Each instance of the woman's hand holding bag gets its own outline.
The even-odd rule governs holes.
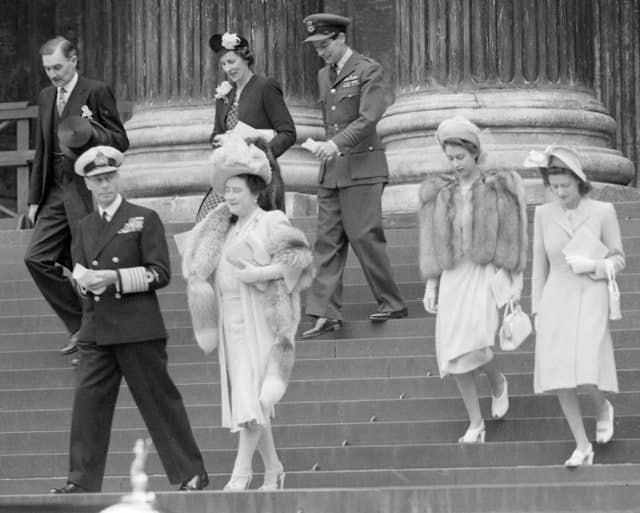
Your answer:
[[[518,348],[529,335],[532,331],[532,325],[530,320],[526,313],[522,311],[521,306],[513,301],[509,301],[505,307],[502,325],[499,331],[500,348],[505,351],[512,351]]]

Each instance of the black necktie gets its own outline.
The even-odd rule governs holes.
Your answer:
[[[107,212],[105,211],[103,211],[101,218],[103,223],[105,226],[108,225],[109,221]]]
[[[330,75],[329,73],[330,80],[332,84],[336,81],[337,75],[337,64],[334,64],[330,66]]]

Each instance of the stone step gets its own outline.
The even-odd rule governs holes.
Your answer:
[[[208,491],[196,494],[173,492],[157,493],[156,507],[163,511],[188,511],[192,513],[209,513],[213,511],[221,513],[260,513],[290,511],[310,513],[367,513],[374,512],[415,513],[427,505],[429,513],[460,512],[493,513],[515,513],[528,512],[555,513],[568,511],[622,513],[636,512],[637,495],[640,491],[640,485],[626,480],[620,483],[598,483],[586,482],[551,484],[535,484],[528,486],[513,484],[489,486],[481,485],[390,487],[374,488],[348,488],[342,487],[308,490],[291,490],[268,494],[248,492],[232,494]],[[75,512],[94,513],[120,501],[122,493],[82,494],[72,496],[40,496],[31,494],[23,496],[4,496],[0,501],[0,507],[5,511],[27,511],[31,513]]]
[[[427,355],[386,356],[371,357],[367,356],[346,358],[297,358],[292,373],[292,380],[392,378],[400,378],[429,376],[439,374],[435,353]],[[52,389],[57,388],[73,387],[75,383],[75,373],[63,359],[59,359],[59,366],[52,368],[17,368],[0,370],[0,391],[40,388],[44,382]],[[174,380],[179,384],[219,383],[220,372],[216,355],[205,360],[201,357],[191,362],[170,363],[169,370]],[[495,360],[502,371],[511,374],[532,372],[535,358],[532,350],[526,351],[497,353]],[[640,370],[640,349],[620,349],[615,352],[617,370]]]
[[[325,380],[325,393],[316,393],[323,383],[312,381],[303,384],[293,383],[277,409],[276,424],[299,424],[406,420],[459,420],[467,418],[462,402],[452,380],[424,377],[357,380]],[[42,430],[42,425],[55,431],[69,428],[73,389],[5,391],[0,393],[4,405],[2,431],[6,432]],[[518,376],[509,375],[510,387],[510,405],[509,418],[544,418],[562,416],[557,400],[553,395],[533,395],[531,374]],[[220,392],[210,385],[179,385],[193,426],[214,426],[220,424]],[[619,371],[620,391],[612,400],[617,415],[637,415],[640,408],[639,371]],[[127,389],[122,388],[113,427],[127,428],[144,426]],[[480,392],[485,418],[490,418],[489,387],[481,382]],[[593,414],[591,403],[585,402],[583,406],[586,415]]]
[[[411,319],[392,320],[385,323],[372,323],[368,321],[347,321],[338,332],[324,334],[316,339],[304,341],[298,335],[296,344],[316,344],[323,355],[326,347],[337,355],[348,356],[358,356],[363,351],[377,351],[377,354],[386,354],[385,349],[389,341],[393,341],[393,346],[388,354],[394,354],[398,339],[409,340],[414,344],[421,338],[426,341],[431,340],[434,328],[433,316],[422,319]],[[4,352],[54,351],[68,342],[68,334],[60,328],[60,330],[32,333],[6,333],[0,334],[1,345]],[[616,347],[635,347],[640,334],[640,326],[633,327],[632,322],[623,320],[611,321],[610,328]],[[190,347],[197,350],[192,328],[186,326],[178,328],[167,328],[169,347]],[[309,324],[306,320],[300,329],[305,329]]]
[[[367,356],[372,357],[383,357],[417,355],[434,355],[434,336],[421,334],[416,336],[393,337],[373,339],[328,339],[298,340],[296,344],[296,358],[338,358]],[[21,369],[55,368],[67,365],[67,360],[60,356],[56,348],[64,342],[63,334],[59,333],[48,336],[44,333],[39,341],[42,347],[29,349],[19,345],[19,340],[26,339],[12,335],[12,341],[17,347],[0,351],[0,370]],[[202,352],[196,345],[192,338],[187,341],[176,341],[174,336],[167,346],[170,363],[175,364],[202,361]],[[612,330],[614,349],[637,349],[640,332],[632,330]],[[533,340],[529,339],[520,347],[518,351],[533,351]],[[208,359],[215,361],[215,354]]]
[[[278,453],[286,469],[293,471],[311,470],[315,468],[323,470],[365,470],[383,461],[388,468],[484,467],[488,464],[495,467],[554,465],[561,458],[569,456],[575,447],[575,441],[524,442],[518,441],[463,445],[451,443],[331,447],[309,447],[279,448]],[[67,469],[68,455],[63,447],[52,453],[17,455],[0,455],[0,479],[32,477],[46,477],[59,474],[61,469]],[[613,440],[605,446],[597,447],[594,462],[599,464],[640,463],[640,439]],[[202,450],[206,468],[211,472],[222,473],[232,468],[236,450],[230,448],[221,450]],[[110,451],[106,469],[106,475],[122,475],[129,470],[131,463],[131,452]],[[162,473],[162,467],[156,454],[151,452],[144,467],[151,473]]]
[[[453,443],[468,428],[468,421],[404,421],[328,424],[295,424],[274,426],[274,434],[278,448],[321,446],[329,447],[410,444]],[[502,421],[487,420],[487,439],[493,442],[520,441],[565,441],[573,439],[565,418],[529,418],[509,419]],[[43,431],[0,433],[0,453],[5,454],[29,454],[62,450],[69,445],[69,430],[49,430]],[[234,446],[237,438],[226,428],[215,426],[193,427],[199,447],[204,450],[223,450]],[[131,448],[137,439],[150,436],[145,428],[113,429],[110,444],[110,451],[125,452]],[[635,439],[640,437],[640,415],[623,416],[618,414],[615,421],[615,440]],[[589,417],[585,423],[588,434],[595,434],[595,419]]]

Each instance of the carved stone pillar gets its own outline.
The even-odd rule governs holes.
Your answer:
[[[549,143],[574,145],[585,155],[587,176],[595,182],[626,184],[633,176],[633,164],[616,150],[611,149],[616,125],[593,93],[594,57],[592,44],[593,24],[591,4],[580,0],[539,1],[531,0],[396,0],[396,75],[398,96],[377,128],[385,143],[394,183],[417,182],[427,174],[445,171],[448,167],[434,136],[437,125],[444,119],[456,114],[464,115],[487,131],[484,139],[488,153],[487,167],[519,169],[529,183],[530,201],[540,201],[542,189],[534,172],[522,168],[523,159],[531,149],[542,149]],[[399,187],[388,192],[393,201],[413,210],[416,202],[415,187]]]
[[[302,45],[302,30],[286,30],[287,27],[302,27],[303,9],[314,9],[316,2],[291,3],[284,0],[220,0],[131,0],[132,31],[134,115],[125,125],[131,142],[122,174],[122,181],[129,196],[153,205],[167,221],[192,221],[201,197],[208,188],[210,167],[206,164],[211,150],[208,141],[213,125],[215,88],[225,77],[207,43],[212,34],[227,31],[242,33],[247,38],[256,57],[255,71],[273,77],[282,85],[287,103],[296,123],[299,141],[310,137],[320,137],[322,133],[319,113],[306,105],[315,105],[316,85],[314,62]],[[316,172],[317,165],[305,151],[296,146],[288,151],[280,160],[286,186],[298,190],[304,189],[305,177]]]

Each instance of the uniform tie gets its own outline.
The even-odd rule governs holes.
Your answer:
[[[102,212],[102,220],[105,225],[109,223],[110,221],[109,217],[106,210]]]
[[[330,75],[329,73],[330,80],[332,84],[336,81],[337,77],[337,72],[338,74],[337,68],[337,64],[332,64],[330,67]]]
[[[61,115],[65,107],[67,98],[66,97],[66,90],[63,86],[59,90],[58,94],[57,103],[57,110],[59,115]]]

